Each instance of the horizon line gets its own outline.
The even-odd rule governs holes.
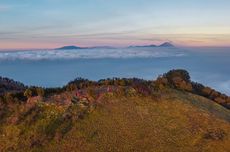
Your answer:
[[[15,48],[0,48],[0,51],[14,51],[33,50],[52,50],[63,47],[68,46],[73,46],[80,47],[84,49],[84,48],[88,48],[103,47],[109,47],[118,49],[121,48],[125,48],[139,46],[145,46],[156,45],[156,47],[160,46],[162,44],[166,43],[168,42],[166,42],[165,42],[158,44],[158,45],[153,43],[145,44],[128,45],[119,46],[111,45],[74,45],[76,44],[65,45],[59,46],[61,45],[54,47],[34,47],[19,48],[21,47]],[[230,48],[230,45],[180,45],[169,42],[168,43],[173,44],[175,46],[173,47],[186,48]]]

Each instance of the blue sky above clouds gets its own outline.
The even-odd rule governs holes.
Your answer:
[[[159,1],[153,0],[106,0],[0,0],[0,48],[49,48],[73,44],[83,46],[108,45],[117,46],[125,46],[129,45],[159,43],[166,41],[171,41],[178,45],[195,46],[230,46],[230,20],[227,18],[230,13],[230,1],[224,0],[195,0],[191,1],[179,0],[163,0]]]

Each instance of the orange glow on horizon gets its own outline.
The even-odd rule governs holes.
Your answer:
[[[40,42],[22,41],[8,41],[0,42],[0,49],[51,49],[61,47],[63,46],[74,45],[82,47],[103,46],[124,47],[134,45],[147,45],[154,44],[158,45],[164,42],[172,42],[175,46],[188,47],[203,47],[207,46],[218,47],[230,47],[230,39],[216,38],[209,38],[211,39],[205,38],[185,38],[187,37],[181,38],[175,36],[169,40],[163,40],[165,38],[161,38],[162,40],[152,40],[149,38],[145,40],[141,40],[115,39],[111,39],[113,40],[107,39],[97,39],[77,40],[79,41],[74,40],[70,40],[70,42],[49,42],[48,39],[45,43],[45,41]]]

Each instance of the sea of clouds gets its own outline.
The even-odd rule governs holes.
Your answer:
[[[42,50],[20,51],[14,51],[0,52],[0,60],[46,60],[65,59],[89,59],[110,58],[149,58],[170,57],[176,57],[185,56],[185,54],[182,50],[175,48],[118,48],[89,48],[91,49],[87,49],[65,50]]]
[[[95,48],[87,49],[65,50],[41,50],[19,51],[8,51],[0,52],[0,76],[8,77],[22,82],[28,85],[36,85],[50,87],[60,86],[67,83],[70,80],[80,76],[81,77],[97,80],[102,78],[118,76],[119,77],[138,77],[146,79],[152,79],[154,74],[161,74],[171,69],[183,68],[189,71],[193,80],[214,88],[229,95],[230,95],[230,81],[229,77],[230,73],[229,64],[230,66],[230,59],[229,61],[230,54],[229,50],[224,51],[220,48],[213,48],[212,51],[204,51],[197,49],[190,49],[193,50],[179,48],[141,47],[135,47],[131,48]],[[157,58],[166,58],[163,60],[157,60]],[[103,59],[101,60],[90,60],[92,59]],[[46,72],[46,76],[42,74]],[[85,59],[83,60],[77,60],[79,59]]]

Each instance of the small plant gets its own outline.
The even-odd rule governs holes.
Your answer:
[[[73,91],[77,89],[77,85],[72,83],[73,84],[69,84],[66,89],[68,91]]]
[[[32,91],[30,89],[26,89],[25,93],[24,91],[24,96],[28,98],[31,98],[32,96]]]
[[[90,88],[87,90],[88,95],[95,100],[97,99],[97,94],[94,89]]]
[[[124,87],[122,87],[117,90],[118,95],[123,96],[127,95],[126,94],[126,88]]]
[[[2,96],[0,96],[0,105],[5,103],[4,97]]]
[[[45,93],[44,89],[39,87],[40,88],[36,88],[37,95],[42,97],[46,94]]]
[[[7,103],[15,101],[14,100],[13,94],[11,93],[6,93],[4,96],[4,101]]]
[[[226,134],[223,130],[219,129],[215,129],[213,130],[209,130],[204,136],[205,139],[216,140],[223,140],[226,135]]]

